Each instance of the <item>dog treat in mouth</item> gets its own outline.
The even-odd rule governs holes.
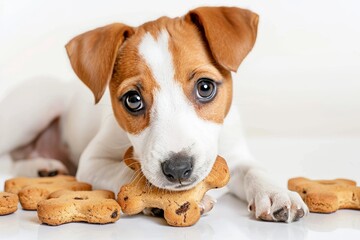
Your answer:
[[[59,225],[71,222],[83,222],[103,224],[116,222],[120,217],[120,207],[116,200],[113,192],[104,190],[86,191],[78,191],[60,190],[49,195],[49,199],[40,201],[38,204],[37,209],[38,217],[41,222],[50,225]]]
[[[228,167],[225,160],[222,157],[218,156],[214,165],[209,175],[201,182],[192,189],[181,191],[171,191],[157,188],[149,183],[142,173],[136,175],[135,179],[130,183],[121,187],[118,197],[118,201],[120,204],[122,210],[125,214],[132,215],[140,213],[146,208],[156,208],[164,210],[164,217],[168,224],[174,226],[189,226],[195,224],[199,219],[201,215],[201,208],[199,205],[206,192],[211,189],[223,187],[228,183],[230,176]],[[124,158],[125,163],[132,169],[136,171],[141,169],[139,162],[132,159],[133,151],[131,146],[125,154]]]
[[[312,180],[302,177],[297,178],[293,178],[288,181],[288,186],[289,190],[298,192],[309,208],[310,212],[323,213],[331,213],[336,211],[339,209],[355,209],[360,210],[360,187],[357,187],[355,181],[345,179],[325,180]]]
[[[10,214],[16,211],[17,210],[18,202],[18,197],[16,194],[4,192],[0,192],[0,216]]]
[[[48,198],[49,195],[53,192],[64,189],[76,191],[85,190],[90,190],[92,189],[91,185],[83,182],[77,182],[75,177],[67,176],[58,176],[54,177],[28,178],[22,177],[10,179],[5,182],[5,191],[11,193],[18,194],[19,199],[23,209],[28,210],[36,210],[37,204],[40,201]]]

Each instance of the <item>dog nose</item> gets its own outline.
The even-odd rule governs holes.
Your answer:
[[[187,157],[183,157],[179,158],[180,157],[177,157],[167,160],[161,164],[163,172],[167,179],[172,182],[177,182],[182,180],[186,180],[191,176],[192,170],[192,158]]]

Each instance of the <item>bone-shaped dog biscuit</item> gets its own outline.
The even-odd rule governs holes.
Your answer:
[[[71,222],[85,222],[102,224],[116,222],[120,216],[120,207],[115,198],[114,193],[106,190],[85,191],[77,191],[61,190],[50,194],[49,199],[45,200],[39,202],[37,208],[38,217],[41,222],[50,225],[58,225]]]
[[[10,179],[5,182],[5,191],[8,192],[18,194],[19,198],[21,204],[23,209],[30,210],[36,210],[37,204],[40,201],[48,198],[49,195],[53,192],[64,189],[76,191],[85,190],[90,190],[92,189],[91,185],[83,182],[77,182],[75,178],[70,176],[57,176],[55,177],[33,178],[27,178],[23,177]]]
[[[136,172],[136,177],[132,182],[122,187],[118,195],[118,201],[123,212],[129,215],[137,214],[141,212],[146,208],[158,208],[164,210],[164,217],[168,224],[174,226],[189,226],[195,224],[199,219],[201,215],[201,208],[198,206],[207,191],[214,188],[219,188],[224,186],[228,183],[230,176],[228,167],[225,161],[222,157],[218,156],[214,165],[209,175],[201,182],[192,189],[181,191],[172,191],[161,189],[151,185],[140,171],[140,164],[136,161],[132,159],[132,147],[126,153],[124,157],[126,164],[135,171],[139,171],[140,173]]]
[[[0,216],[2,215],[6,215],[14,212],[17,210],[18,202],[18,197],[16,194],[4,192],[0,192]]]
[[[339,209],[356,209],[360,210],[360,187],[357,187],[355,182],[351,180],[344,179],[326,180],[312,180],[305,178],[300,177],[288,180],[288,186],[289,190],[298,192],[309,208],[310,212],[325,213],[331,213],[336,211]]]

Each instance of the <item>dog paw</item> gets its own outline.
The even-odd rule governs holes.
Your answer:
[[[205,215],[212,210],[217,201],[215,199],[208,195],[204,195],[203,199],[200,202],[199,206],[201,210],[201,215]]]
[[[149,216],[160,217],[164,217],[164,211],[162,209],[156,208],[146,208],[143,210],[143,214]]]
[[[50,170],[50,171],[46,169],[40,169],[42,170],[38,170],[38,176],[41,177],[51,177],[59,175],[67,175],[67,172],[65,172],[61,170]]]
[[[37,159],[33,159],[19,160],[15,161],[13,167],[13,172],[15,176],[36,177],[49,177],[59,175],[63,175],[68,174],[68,171],[66,167],[60,161],[53,159],[35,158]]]
[[[285,222],[289,223],[292,222],[297,221],[301,218],[307,215],[309,212],[308,208],[301,198],[298,193],[290,191],[283,189],[277,189],[275,190],[258,192],[253,199],[249,202],[249,211],[254,212],[256,218],[264,221]]]

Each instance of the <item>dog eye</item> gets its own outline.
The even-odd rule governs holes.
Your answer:
[[[143,109],[144,108],[144,104],[140,93],[136,91],[128,91],[122,98],[123,104],[126,108],[128,110],[132,113],[136,113]]]
[[[197,96],[200,101],[208,101],[212,100],[215,95],[216,91],[216,85],[213,80],[206,78],[202,78],[200,79],[199,79],[196,85],[196,90]]]

